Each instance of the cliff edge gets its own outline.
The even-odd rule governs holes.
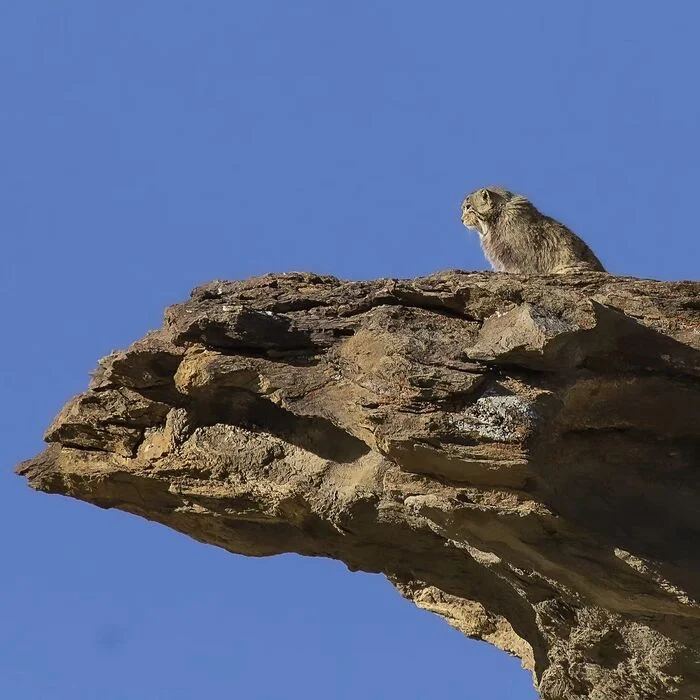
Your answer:
[[[270,275],[241,282],[213,282],[193,291],[190,301],[168,308],[163,328],[101,361],[88,390],[68,403],[47,430],[47,451],[17,468],[33,488],[136,514],[232,552],[254,556],[293,552],[342,560],[350,569],[384,573],[405,596],[464,632],[520,656],[544,699],[700,698],[700,479],[700,282],[665,283],[596,273],[550,277],[450,272],[417,279],[350,282],[309,274]]]

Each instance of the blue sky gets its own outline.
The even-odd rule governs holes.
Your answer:
[[[9,0],[0,4],[0,237],[0,291],[5,304],[0,368],[2,443],[0,530],[4,533],[0,604],[0,697],[16,700],[176,700],[203,697],[312,698],[535,698],[529,677],[513,658],[463,637],[439,619],[412,607],[382,577],[348,573],[340,563],[286,556],[260,561],[233,556],[134,517],[32,492],[10,472],[15,463],[41,450],[41,433],[64,402],[85,387],[98,358],[159,326],[165,305],[185,299],[193,286],[214,278],[239,278],[268,271],[309,270],[348,278],[407,277],[452,268],[485,269],[475,236],[460,226],[458,205],[465,191],[496,183],[530,196],[541,209],[563,220],[587,240],[612,273],[664,279],[698,278],[698,225],[691,219],[698,193],[698,3],[594,2],[390,2],[146,0],[103,3],[84,0]]]

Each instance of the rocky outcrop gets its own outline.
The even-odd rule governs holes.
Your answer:
[[[700,452],[700,283],[658,283],[593,273],[562,278],[451,272],[409,281],[344,282],[307,273],[267,276],[242,282],[214,282],[195,290],[188,302],[168,309],[163,329],[102,360],[88,391],[69,402],[47,431],[48,450],[18,468],[34,488],[134,513],[233,552],[255,556],[292,552],[337,558],[354,570],[384,573],[404,595],[464,632],[519,656],[532,673],[543,698],[700,698]]]

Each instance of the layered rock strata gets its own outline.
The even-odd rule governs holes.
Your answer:
[[[34,488],[134,513],[235,553],[260,557],[286,552],[340,559],[352,570],[384,573],[403,595],[465,632],[522,658],[544,699],[700,698],[700,378],[700,283],[665,283],[599,274],[547,277],[451,272],[418,279],[348,282],[311,274],[271,275],[240,282],[214,282],[194,290],[190,300],[167,310],[163,328],[101,361],[88,390],[68,403],[47,431],[48,450],[17,468]]]

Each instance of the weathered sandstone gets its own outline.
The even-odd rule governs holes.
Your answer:
[[[195,290],[190,300],[167,310],[164,328],[101,361],[88,390],[68,403],[47,431],[48,450],[17,468],[35,488],[134,513],[230,551],[256,557],[289,552],[342,559],[350,569],[384,573],[404,595],[466,633],[521,657],[544,699],[700,698],[700,506],[700,283],[666,283],[591,273],[563,278],[451,272],[419,279],[348,282],[311,274],[272,275],[241,282],[213,282]]]

